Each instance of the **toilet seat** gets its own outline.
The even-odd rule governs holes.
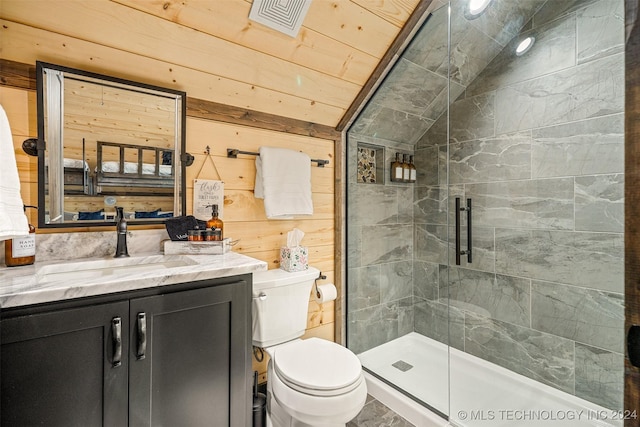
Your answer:
[[[363,380],[361,364],[356,355],[344,347],[329,341],[317,338],[311,338],[292,342],[278,348],[274,353],[272,360],[274,372],[282,382],[291,388],[299,392],[314,396],[336,396],[347,393],[359,387]]]

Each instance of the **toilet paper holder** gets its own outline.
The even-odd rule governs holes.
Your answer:
[[[320,272],[318,277],[314,280],[315,292],[317,298],[320,298],[321,296],[320,291],[319,293],[317,281],[320,280],[324,280],[328,277],[327,276],[322,274],[322,272]]]

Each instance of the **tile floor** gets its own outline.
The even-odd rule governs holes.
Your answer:
[[[414,425],[410,423],[396,413],[374,398],[370,396],[368,396],[366,404],[356,418],[347,423],[347,427],[414,427]]]

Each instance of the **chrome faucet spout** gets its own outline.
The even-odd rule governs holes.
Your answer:
[[[116,228],[117,238],[116,252],[114,258],[124,257],[129,257],[127,246],[127,223],[124,217],[123,208],[121,207],[116,207],[117,214],[116,218],[117,222]]]

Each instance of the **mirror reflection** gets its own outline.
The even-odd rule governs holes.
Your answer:
[[[185,93],[38,62],[37,67],[38,90],[39,226],[114,225],[117,207],[124,207],[125,217],[128,221],[148,223],[159,222],[164,218],[183,215],[185,204],[182,194],[184,171],[183,157],[184,145]]]

